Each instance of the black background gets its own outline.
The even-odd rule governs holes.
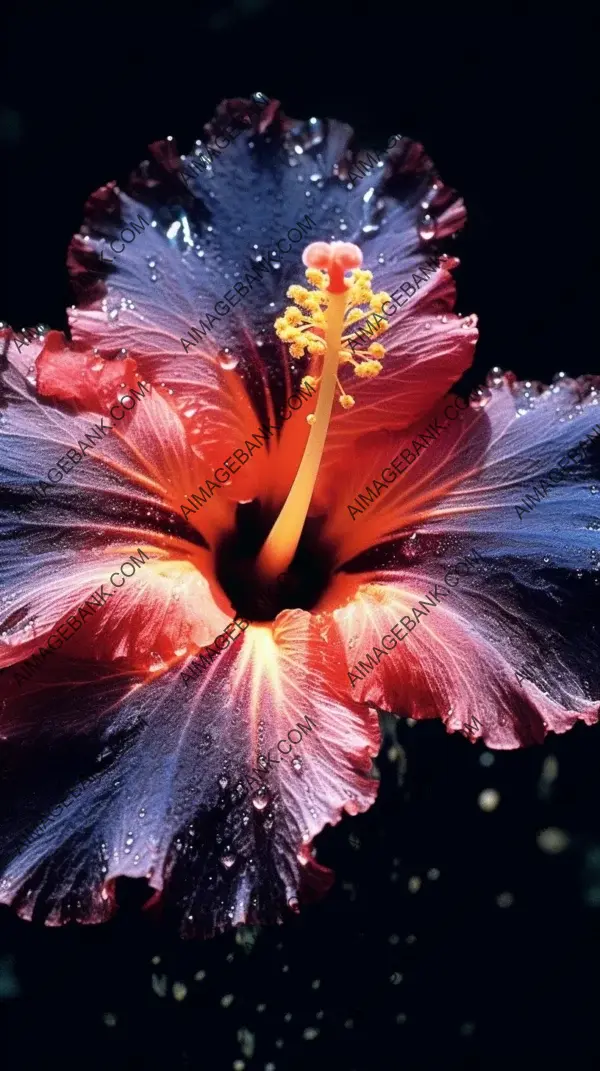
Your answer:
[[[187,944],[131,909],[104,927],[43,932],[0,909],[0,1046],[3,1067],[164,1068],[253,1069],[490,1068],[564,1058],[577,1068],[597,1067],[596,1010],[600,909],[599,728],[578,728],[526,752],[486,754],[481,746],[446,734],[439,724],[400,724],[396,758],[382,747],[380,798],[370,812],[318,837],[319,861],[335,868],[337,880],[329,897],[286,926]],[[530,379],[597,371],[597,328],[592,277],[596,122],[591,31],[582,15],[553,19],[529,6],[489,8],[486,17],[438,17],[363,5],[361,14],[323,2],[296,7],[279,0],[240,0],[221,8],[213,1],[200,8],[143,6],[135,17],[105,5],[40,11],[22,2],[5,18],[0,125],[3,290],[0,316],[18,328],[41,322],[65,328],[69,289],[64,255],[88,194],[109,179],[125,180],[152,141],[172,133],[184,152],[221,98],[263,91],[296,117],[333,116],[351,123],[364,143],[382,149],[393,132],[423,141],[445,181],[459,189],[468,204],[469,225],[452,250],[460,255],[458,310],[480,316],[481,339],[469,383],[480,382],[493,364]],[[548,826],[566,833],[564,851],[544,852],[537,837]],[[499,806],[490,814],[478,807],[478,794],[488,787],[500,792]],[[244,1028],[253,1036],[254,1056],[243,1055]],[[399,757],[406,756],[407,771],[399,785]],[[423,879],[419,891],[409,891],[410,877]]]

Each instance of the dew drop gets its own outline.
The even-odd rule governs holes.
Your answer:
[[[472,408],[477,409],[484,408],[488,403],[491,397],[491,390],[487,387],[478,387],[472,391],[469,397],[469,403]]]
[[[425,214],[423,217],[419,226],[419,236],[424,241],[430,241],[435,237],[436,231],[436,225],[434,219],[429,214]]]
[[[252,798],[252,803],[255,809],[262,812],[267,806],[270,801],[269,794],[265,788],[259,788],[254,794]]]
[[[486,386],[496,388],[502,386],[504,378],[504,373],[498,366],[494,366],[486,376]]]
[[[231,351],[227,346],[218,353],[218,362],[222,369],[227,370],[233,370],[239,365],[239,358],[231,353]]]
[[[235,854],[228,853],[220,857],[220,862],[222,866],[226,869],[230,869],[234,864],[236,860]]]
[[[297,772],[301,772],[303,765],[302,761],[299,757],[295,757],[291,762],[292,768]]]

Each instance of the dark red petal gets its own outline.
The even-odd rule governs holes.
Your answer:
[[[136,383],[136,362],[130,359],[107,361],[100,357],[70,346],[60,331],[49,331],[43,349],[36,362],[36,382],[38,393],[43,397],[76,404],[78,408],[99,412],[109,408]]]

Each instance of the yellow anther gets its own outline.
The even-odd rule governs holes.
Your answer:
[[[281,340],[287,342],[291,342],[295,340],[297,333],[297,329],[292,327],[284,322],[283,326],[279,328],[276,327],[276,333]]]
[[[373,277],[372,272],[367,270],[361,269],[354,269],[352,276],[354,283],[370,282]]]
[[[309,425],[314,425],[316,421],[316,417],[314,413],[307,415],[306,420]]]
[[[315,389],[318,384],[318,378],[311,375],[308,375],[303,377],[301,381],[301,385],[306,389],[310,388]]]
[[[352,305],[366,304],[370,306],[373,295],[370,287],[360,285],[351,287],[349,297],[349,303]]]
[[[303,303],[306,298],[309,294],[309,291],[305,288],[297,284],[294,284],[288,288],[287,295],[291,300]]]
[[[308,294],[305,298],[300,301],[301,304],[310,311],[315,313],[320,312],[321,306],[321,297],[319,292],[313,292]]]
[[[356,376],[360,378],[372,378],[378,375],[381,371],[383,367],[379,361],[374,360],[372,361],[364,361],[356,366],[354,371]]]
[[[338,368],[349,364],[360,379],[374,378],[383,370],[380,360],[385,354],[384,346],[373,341],[387,330],[388,322],[382,316],[382,306],[390,299],[386,291],[374,294],[371,288],[372,272],[355,268],[351,273],[350,282],[345,293],[343,306],[339,306],[337,315],[341,313],[340,328],[340,344],[337,354]],[[328,273],[316,268],[307,268],[306,279],[316,288],[311,290],[299,285],[290,285],[287,294],[297,304],[287,307],[283,316],[274,321],[277,336],[288,344],[291,358],[299,358],[308,354],[317,368],[321,368],[321,359],[325,362],[328,351],[327,339],[330,328],[331,299],[335,296],[339,305],[339,299],[325,288],[329,285]],[[345,409],[351,409],[355,403],[354,397],[347,395],[336,374],[340,405]],[[306,376],[302,384],[315,386],[321,383],[321,377]],[[312,425],[314,421],[308,417],[308,423]],[[355,324],[355,330],[348,331]]]
[[[311,355],[315,355],[324,353],[326,349],[326,346],[324,341],[311,335],[306,335],[306,344],[308,351]]]
[[[373,296],[371,302],[371,306],[374,311],[381,312],[384,304],[392,299],[390,297],[386,292],[379,292]]]
[[[321,289],[325,289],[329,284],[329,278],[327,273],[315,268],[307,268],[305,274],[307,280],[313,285]]]
[[[326,320],[325,313],[319,308],[313,311],[312,310],[311,321],[313,326],[326,327]]]

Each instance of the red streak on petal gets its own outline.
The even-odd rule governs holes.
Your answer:
[[[121,395],[135,385],[136,362],[132,359],[107,361],[100,357],[70,346],[59,331],[50,331],[47,336],[44,347],[38,358],[36,366],[37,391],[41,396],[64,402],[76,403],[80,408],[96,411],[108,408],[116,403]]]

